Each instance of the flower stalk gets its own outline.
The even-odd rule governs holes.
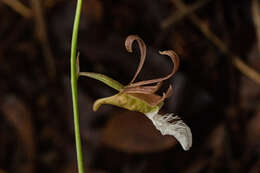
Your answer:
[[[75,139],[76,147],[77,159],[78,169],[78,173],[84,173],[84,167],[83,163],[82,150],[80,134],[79,120],[78,101],[78,93],[77,88],[78,72],[76,59],[77,49],[78,32],[80,17],[82,6],[82,0],[78,0],[77,3],[76,12],[74,22],[72,38],[71,47],[71,79],[72,97],[73,107],[74,123]]]

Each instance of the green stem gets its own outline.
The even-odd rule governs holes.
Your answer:
[[[82,151],[80,135],[79,120],[78,101],[77,82],[78,76],[77,71],[76,60],[77,46],[78,30],[80,18],[80,15],[82,7],[82,0],[78,0],[77,3],[76,13],[75,16],[73,30],[71,48],[71,79],[72,97],[73,105],[74,121],[75,137],[76,147],[77,157],[78,169],[78,173],[84,173],[84,168],[83,164]]]

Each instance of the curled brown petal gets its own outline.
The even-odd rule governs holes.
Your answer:
[[[154,94],[150,94],[136,93],[132,93],[134,94],[129,94],[140,99],[146,102],[150,105],[153,106],[157,106],[160,102],[161,104],[160,99],[161,101],[161,96]]]
[[[170,85],[166,93],[163,93],[163,97],[162,95],[159,100],[158,98],[153,104],[157,105],[162,102],[172,94],[173,90],[171,85]]]
[[[156,92],[161,87],[162,83],[163,82],[159,82],[154,86],[145,86],[129,87],[130,88],[126,87],[122,90],[122,92],[127,93],[139,93],[148,94],[152,94]]]
[[[173,51],[172,50],[168,50],[166,51],[160,51],[158,52],[162,55],[168,55],[171,59],[174,65],[174,66],[171,73],[168,75],[164,77],[150,80],[142,81],[134,83],[132,83],[127,87],[133,87],[145,85],[154,83],[161,82],[168,79],[176,73],[179,67],[179,58],[177,54]]]
[[[125,46],[127,51],[132,53],[133,52],[132,47],[134,41],[137,41],[140,51],[140,55],[141,53],[139,64],[135,74],[133,78],[129,84],[132,84],[141,70],[145,61],[146,55],[146,46],[143,40],[137,35],[131,35],[127,37],[125,42]]]
[[[152,106],[156,106],[161,103],[167,98],[171,95],[173,90],[171,85],[170,85],[166,93],[163,93],[163,96],[161,96],[154,94],[148,93],[150,94],[142,93],[143,92],[137,93],[138,92],[134,93],[127,93],[134,96],[142,100],[143,100]]]
[[[173,89],[171,85],[170,85],[165,95],[165,99],[171,96],[173,92]]]

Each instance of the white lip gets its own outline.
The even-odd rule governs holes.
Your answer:
[[[173,116],[173,114],[168,114],[162,115],[158,114],[159,109],[157,111],[144,114],[152,121],[152,122],[156,128],[160,131],[162,135],[171,135],[175,137],[179,142],[185,151],[189,150],[192,145],[192,134],[190,128],[177,116]],[[174,121],[172,120],[177,120],[171,123],[170,121]]]

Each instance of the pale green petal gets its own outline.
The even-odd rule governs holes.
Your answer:
[[[118,91],[119,91],[124,88],[124,85],[123,85],[117,81],[105,75],[97,73],[91,72],[80,72],[79,74],[80,76],[84,76],[92,78],[100,81],[113,88]]]

